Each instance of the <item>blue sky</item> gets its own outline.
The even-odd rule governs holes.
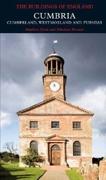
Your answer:
[[[52,44],[53,40],[57,39],[59,44],[56,44],[56,50],[60,55],[64,57],[65,61],[65,73],[68,77],[67,82],[67,100],[73,104],[78,105],[94,112],[95,114],[92,125],[93,127],[93,156],[106,156],[106,90],[106,81],[105,77],[106,65],[106,35],[104,34],[1,34],[1,149],[5,151],[4,146],[6,142],[13,142],[18,149],[19,137],[19,126],[18,117],[16,114],[16,112],[24,108],[37,103],[43,99],[43,89],[42,76],[44,73],[44,66],[43,62],[46,57],[52,52]]]

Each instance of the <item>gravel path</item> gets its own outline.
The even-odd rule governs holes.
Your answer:
[[[46,166],[48,167],[43,167],[48,171],[39,179],[42,180],[69,180],[67,174],[66,176],[66,172],[65,172],[67,168],[68,167],[54,166]]]

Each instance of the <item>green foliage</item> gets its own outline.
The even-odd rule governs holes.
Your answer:
[[[83,178],[78,170],[79,169],[74,168],[70,168],[72,169],[66,171],[67,174],[70,180],[83,180]]]
[[[19,155],[17,154],[12,153],[5,151],[6,152],[1,152],[0,155],[0,159],[3,161],[7,162],[11,161],[12,162],[18,162],[19,160]]]
[[[0,167],[0,180],[17,180],[15,179],[24,180],[38,180],[41,175],[44,174],[45,171],[40,168],[30,167],[32,168],[22,168],[18,166],[18,163],[2,163]]]
[[[23,156],[22,159],[24,163],[30,167],[30,166],[34,166],[32,167],[36,166],[37,161],[38,162],[42,162],[45,160],[40,156],[39,156],[37,152],[36,151],[36,150],[29,148],[27,150],[27,155]]]

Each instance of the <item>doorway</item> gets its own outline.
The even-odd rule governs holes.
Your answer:
[[[61,150],[59,146],[60,145],[54,144],[51,148],[51,165],[60,165],[61,163]]]

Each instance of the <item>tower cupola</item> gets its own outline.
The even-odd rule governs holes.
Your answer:
[[[51,75],[63,75],[64,73],[64,59],[56,53],[55,53],[48,55],[48,56],[44,61],[44,62],[46,69],[46,74]]]
[[[63,100],[66,100],[65,91],[66,81],[66,77],[64,73],[64,59],[56,53],[55,52],[51,54],[46,57],[44,61],[45,69],[45,74],[43,76],[44,93],[44,99],[48,99],[52,97],[57,97]]]

